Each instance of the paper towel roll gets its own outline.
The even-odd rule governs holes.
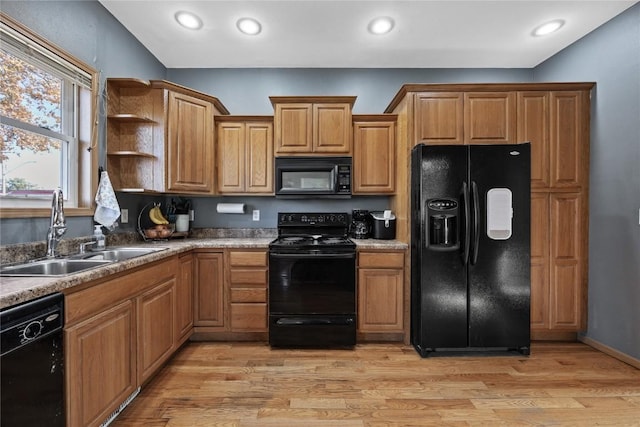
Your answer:
[[[217,213],[234,214],[244,214],[246,206],[244,203],[217,203]]]

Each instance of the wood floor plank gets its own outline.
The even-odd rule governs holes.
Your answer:
[[[113,427],[219,427],[376,427],[447,426],[458,427],[481,426],[633,426],[640,427],[640,370],[580,343],[533,343],[531,356],[447,357],[421,359],[411,347],[399,344],[377,344],[359,345],[353,350],[271,350],[267,344],[193,342],[186,345],[158,374],[112,424]]]

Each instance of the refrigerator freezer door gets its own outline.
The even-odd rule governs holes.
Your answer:
[[[452,241],[464,242],[466,238],[463,223],[465,225],[463,188],[467,177],[468,150],[466,146],[430,146],[418,145],[412,152],[412,223],[411,324],[412,342],[418,352],[423,356],[438,348],[467,347],[467,269],[462,260],[463,248]],[[433,216],[431,224],[440,228],[429,229],[430,211]]]

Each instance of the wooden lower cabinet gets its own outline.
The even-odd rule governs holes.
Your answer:
[[[194,326],[212,328],[223,330],[225,325],[225,307],[223,257],[223,252],[201,251],[197,251],[194,255],[195,267],[194,271],[195,278],[194,289],[195,287],[194,304]]]
[[[190,252],[179,257],[180,270],[176,287],[176,335],[180,344],[187,340],[193,331],[194,319],[194,296],[193,285],[194,267],[193,254]]]
[[[98,426],[107,418],[109,414],[137,388],[136,361],[137,342],[136,338],[135,305],[130,299],[100,312],[65,330],[65,369],[67,380],[67,427],[84,426]]]
[[[231,250],[227,252],[228,258],[228,277],[227,282],[229,291],[230,321],[230,332],[267,332],[267,313],[268,259],[267,252],[263,250],[254,251],[244,250]]]
[[[85,286],[65,290],[65,362],[67,425],[71,427],[99,426],[176,351],[181,343],[178,339],[177,306],[177,292],[179,264],[176,256],[90,283]]]
[[[358,255],[358,272],[357,305],[358,325],[357,329],[360,339],[367,339],[367,334],[374,333],[370,337],[374,339],[382,339],[401,340],[404,330],[404,251],[394,252],[369,252],[361,251]]]
[[[585,207],[580,193],[543,193],[532,193],[531,214],[531,316],[532,338],[537,339],[557,337],[563,339],[570,337],[566,333],[574,334],[585,328],[585,298],[586,286],[584,282],[586,265],[585,261],[586,241],[582,231],[584,227]]]
[[[175,315],[176,300],[175,296],[176,286],[175,276],[161,282],[157,285],[137,298],[138,326],[138,383],[142,384],[167,360],[172,353],[176,340]]]

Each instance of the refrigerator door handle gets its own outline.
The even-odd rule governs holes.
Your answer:
[[[463,265],[467,265],[469,258],[471,236],[470,221],[470,203],[469,187],[466,181],[463,181],[462,194],[464,206],[464,238],[462,255],[462,259]]]
[[[477,261],[479,248],[480,232],[479,227],[480,229],[480,216],[479,201],[478,190],[476,182],[472,180],[471,186],[473,201],[473,245],[471,253],[471,259],[470,264],[475,265]]]

